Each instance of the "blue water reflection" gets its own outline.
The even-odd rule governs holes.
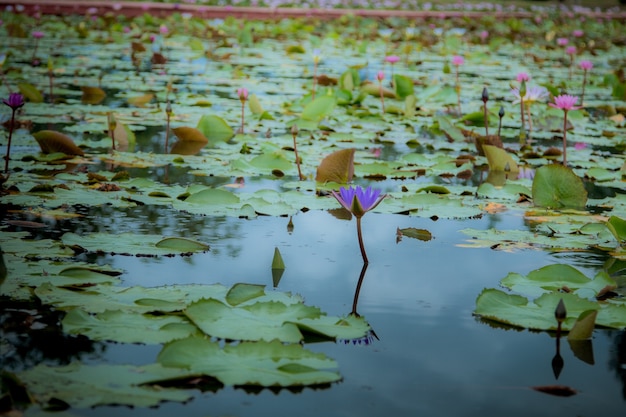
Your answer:
[[[615,376],[626,366],[616,360],[625,346],[617,344],[622,332],[595,330],[593,342],[594,365],[578,360],[564,339],[560,344],[564,367],[557,381],[551,365],[555,350],[555,338],[548,333],[498,329],[472,316],[476,297],[484,287],[495,287],[508,272],[526,273],[551,263],[584,260],[584,255],[568,258],[538,251],[507,252],[457,247],[468,237],[457,231],[465,227],[486,228],[494,224],[491,217],[462,222],[370,213],[363,220],[363,231],[370,262],[360,289],[357,309],[370,323],[377,336],[368,343],[313,343],[306,346],[336,359],[344,381],[323,390],[307,388],[297,393],[285,390],[248,394],[245,390],[226,387],[214,393],[200,394],[188,405],[167,404],[148,413],[165,416],[183,412],[188,416],[223,415],[258,416],[293,413],[303,416],[397,415],[467,416],[590,415],[619,416],[626,410],[622,381]],[[331,315],[349,314],[362,266],[354,221],[339,220],[327,212],[310,211],[293,216],[294,231],[287,231],[288,218],[260,217],[254,220],[223,218],[192,236],[211,244],[211,251],[188,258],[148,259],[112,256],[108,261],[127,271],[124,285],[158,286],[179,283],[259,283],[272,287],[271,262],[275,246],[280,249],[286,268],[277,289],[301,294],[308,304],[318,306]],[[117,363],[154,361],[158,349],[114,347],[106,352],[107,359]],[[413,227],[428,229],[435,238],[427,242],[406,238],[396,244],[397,228]],[[567,398],[537,392],[531,386],[566,385],[579,393]],[[523,219],[513,216],[501,216],[499,228],[523,228]],[[593,275],[602,263],[582,262]],[[108,415],[109,408],[92,410],[91,415]],[[124,410],[122,414],[139,415],[149,412]]]

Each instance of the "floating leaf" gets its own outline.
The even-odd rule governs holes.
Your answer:
[[[205,251],[209,250],[209,245],[193,240],[185,238],[175,237],[168,237],[161,240],[154,245],[158,248],[162,248],[182,253],[187,252],[192,252]]]
[[[610,231],[620,243],[626,241],[626,220],[619,217],[612,215],[606,224],[607,227]]]
[[[532,186],[532,192],[533,202],[535,206],[553,209],[561,209],[565,208],[582,209],[585,207],[587,200],[587,192],[581,179],[569,168],[559,164],[551,164],[540,167],[536,170]]]
[[[354,170],[354,157],[356,149],[351,148],[336,151],[324,158],[317,169],[316,176],[316,181],[321,183],[334,182],[341,184],[345,184],[352,181]]]
[[[101,405],[124,405],[136,407],[149,407],[156,406],[163,401],[174,401],[183,402],[190,399],[191,395],[187,391],[151,387],[141,385],[149,382],[181,377],[189,373],[175,368],[165,368],[156,364],[144,366],[116,365],[82,365],[78,363],[73,363],[69,365],[55,367],[42,364],[36,366],[18,374],[19,379],[23,382],[36,402],[43,406],[53,399],[61,400],[78,409],[86,409]]]
[[[230,126],[220,117],[213,115],[203,115],[198,122],[197,128],[211,143],[222,142],[229,140],[234,136],[234,132]]]
[[[403,99],[414,94],[413,80],[407,76],[398,74],[394,74],[393,80],[395,89],[395,93],[398,98]]]
[[[265,112],[256,94],[250,94],[248,98],[248,104],[250,109],[252,113],[257,115],[261,115]]]
[[[221,348],[217,342],[213,342],[205,338],[191,337],[166,344],[156,360],[165,367],[187,369],[216,378],[226,385],[271,386],[295,386],[314,385],[334,382],[342,379],[337,372],[326,370],[336,367],[336,362],[320,353],[314,353],[305,349],[299,344],[286,345],[277,340],[269,342],[246,342]]]
[[[265,295],[265,286],[256,284],[237,283],[231,287],[226,295],[225,300],[232,306],[237,306],[251,300],[256,299]]]
[[[146,106],[154,97],[154,94],[150,93],[147,93],[142,95],[130,97],[127,100],[130,105],[133,105],[142,108]]]
[[[82,95],[81,102],[84,104],[89,104],[94,105],[99,104],[103,101],[106,96],[105,91],[98,87],[81,86]]]
[[[29,83],[18,83],[18,88],[21,94],[24,96],[25,100],[29,101],[33,103],[41,103],[44,101],[43,94],[33,85]]]
[[[482,148],[488,161],[490,171],[502,171],[506,172],[515,173],[520,172],[517,164],[513,159],[510,154],[503,149],[492,145],[483,144]]]
[[[70,137],[60,132],[49,130],[42,130],[32,134],[37,141],[43,153],[48,154],[59,152],[69,155],[84,155],[83,150],[76,145]]]
[[[170,150],[170,154],[179,155],[196,155],[205,147],[207,142],[193,141],[185,141],[177,140],[172,146]]]
[[[239,202],[239,197],[235,194],[231,192],[224,190],[220,189],[208,188],[192,194],[185,200],[186,203],[215,205],[216,204],[233,204]]]
[[[462,131],[451,122],[449,118],[445,117],[446,116],[436,115],[435,120],[438,124],[440,130],[444,132],[450,139],[456,142],[465,142],[466,140],[465,136]]]
[[[176,315],[158,315],[142,314],[119,311],[107,311],[93,315],[79,309],[73,309],[67,313],[62,322],[64,333],[84,335],[93,340],[104,341],[114,341],[120,343],[130,343],[159,344],[191,336],[199,333],[197,327],[183,317]]]
[[[425,229],[409,228],[404,228],[402,229],[397,229],[397,233],[410,238],[414,238],[423,241],[429,241],[433,238],[431,232]]]
[[[319,122],[328,115],[332,112],[336,105],[336,99],[332,96],[319,96],[307,104],[303,110],[301,117],[302,119],[315,122]]]
[[[189,141],[203,143],[205,144],[208,143],[208,139],[205,136],[201,131],[195,128],[182,126],[184,127],[180,127],[174,128],[172,130],[176,136],[180,141]]]
[[[564,397],[568,397],[577,394],[577,391],[567,386],[559,385],[551,385],[547,386],[537,386],[531,387],[531,389],[544,393],[551,395]]]

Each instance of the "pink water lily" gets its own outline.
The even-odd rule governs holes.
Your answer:
[[[351,186],[348,188],[341,187],[339,192],[332,191],[332,194],[335,198],[344,208],[352,213],[356,218],[358,239],[360,249],[364,263],[368,265],[368,259],[364,247],[361,228],[361,219],[367,212],[377,207],[386,196],[385,193],[381,195],[381,191],[370,187],[364,189],[360,186],[354,187]]]
[[[395,55],[390,55],[385,57],[385,61],[391,64],[394,64],[400,61],[400,57]]]
[[[577,100],[578,102],[578,97],[573,96],[565,94],[554,97],[554,103],[549,103],[548,102],[549,106],[563,110],[564,114],[563,133],[563,165],[566,166],[567,164],[566,150],[567,148],[567,115],[568,111],[572,110],[576,110],[581,108],[581,106],[576,106]]]

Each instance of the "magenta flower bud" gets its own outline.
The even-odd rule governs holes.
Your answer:
[[[243,101],[247,100],[248,96],[248,90],[244,87],[237,89],[237,94],[241,101]]]
[[[383,71],[378,71],[377,76],[378,81],[381,82],[382,82],[382,81],[385,77],[385,75]]]
[[[519,72],[516,78],[517,82],[519,82],[526,81],[526,82],[530,81],[530,75],[525,72]]]
[[[568,44],[569,40],[566,38],[557,38],[557,45],[562,46],[564,46]]]
[[[579,64],[580,68],[586,71],[590,70],[593,68],[593,64],[591,61],[587,60],[581,60]]]
[[[570,46],[566,48],[566,53],[569,55],[575,55],[577,51],[576,47],[574,46]]]
[[[31,35],[32,35],[32,37],[36,39],[40,39],[44,37],[44,33],[40,31],[33,31]]]

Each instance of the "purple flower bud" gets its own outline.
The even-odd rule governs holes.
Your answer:
[[[11,93],[8,99],[3,99],[3,103],[8,106],[12,108],[14,110],[16,110],[24,105],[24,98],[22,94],[18,93]]]

